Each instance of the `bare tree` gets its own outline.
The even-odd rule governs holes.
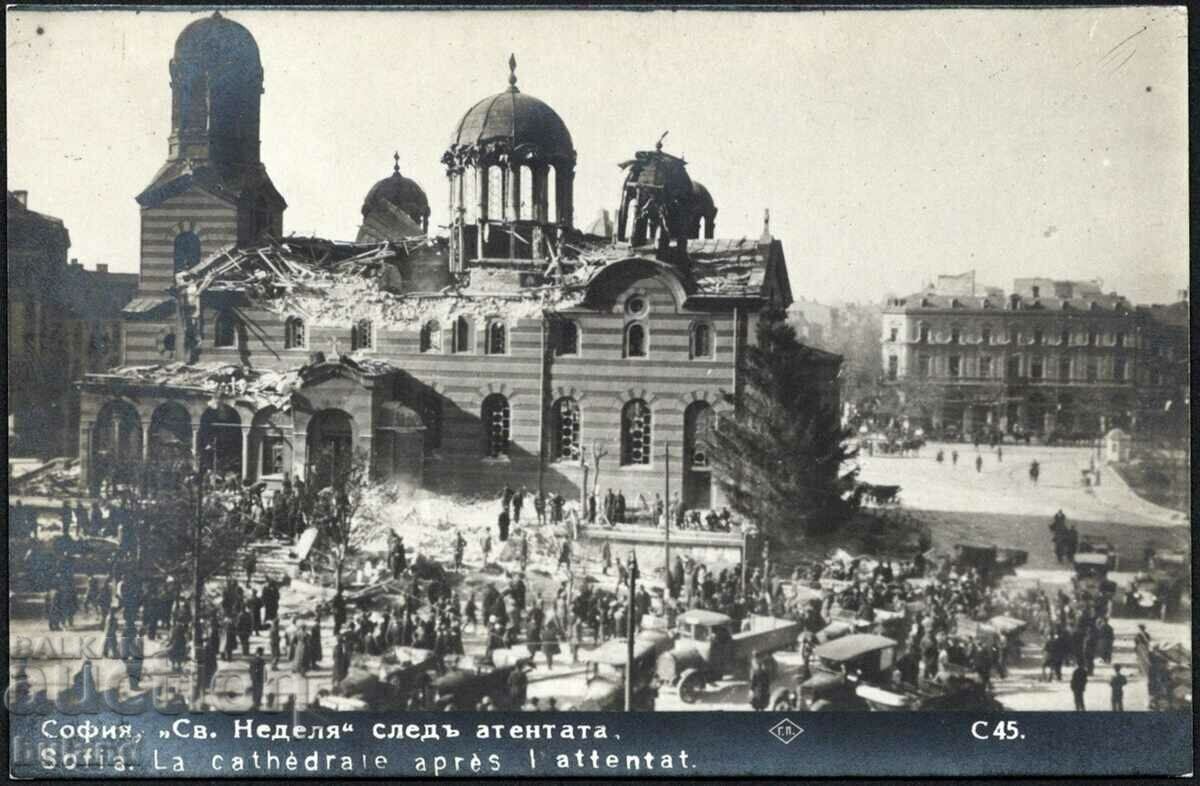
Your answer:
[[[329,484],[319,488],[316,482],[309,484],[306,492],[305,509],[310,511],[310,525],[317,528],[318,536],[308,559],[319,570],[329,571],[333,574],[335,591],[340,591],[344,572],[348,562],[379,536],[388,525],[363,506],[369,494],[385,491],[384,487],[372,482],[369,457],[361,450],[348,458],[339,457],[328,449],[317,457],[329,471],[320,473],[323,479],[328,478]]]

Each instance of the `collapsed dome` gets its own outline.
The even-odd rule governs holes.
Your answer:
[[[397,154],[397,162],[391,175],[375,183],[366,195],[361,211],[364,217],[375,210],[388,205],[400,209],[419,223],[430,216],[431,211],[427,196],[422,188],[413,180],[402,175],[399,170]]]

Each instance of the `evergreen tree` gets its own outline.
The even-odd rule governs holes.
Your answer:
[[[845,464],[857,453],[847,445],[848,431],[840,427],[838,385],[840,357],[806,347],[797,340],[794,329],[784,321],[782,312],[765,312],[757,327],[757,344],[748,344],[739,363],[740,390],[725,395],[734,412],[721,418],[707,436],[714,469],[730,506],[773,538],[831,530],[850,513],[849,497],[854,487],[858,469],[844,470]]]

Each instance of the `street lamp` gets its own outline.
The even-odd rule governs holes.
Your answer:
[[[627,605],[626,636],[627,640],[625,678],[625,689],[624,704],[626,712],[631,712],[633,708],[633,682],[634,640],[635,588],[638,577],[638,568],[635,550],[631,549],[627,561],[627,571],[629,586],[629,593]]]

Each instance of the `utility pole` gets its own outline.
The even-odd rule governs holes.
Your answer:
[[[201,612],[202,613],[201,601],[203,586],[200,568],[200,552],[202,535],[204,486],[205,475],[204,464],[202,461],[196,476],[197,484],[196,496],[197,500],[193,529],[193,642],[195,671],[192,708],[198,707],[203,690],[202,680],[203,668]]]
[[[748,542],[749,536],[749,530],[744,526],[742,536],[741,561],[741,575],[740,579],[741,587],[741,594],[744,601],[746,595],[747,581]]]
[[[664,515],[664,582],[665,588],[664,603],[669,599],[671,579],[670,570],[670,535],[672,511],[670,492],[670,441],[664,445],[665,468]]]
[[[635,608],[635,590],[638,571],[636,553],[631,550],[627,563],[628,569],[629,595],[627,604],[626,639],[627,646],[626,657],[624,702],[625,712],[633,712],[633,694],[634,674],[633,670],[634,652],[634,638],[635,626],[634,622]]]

